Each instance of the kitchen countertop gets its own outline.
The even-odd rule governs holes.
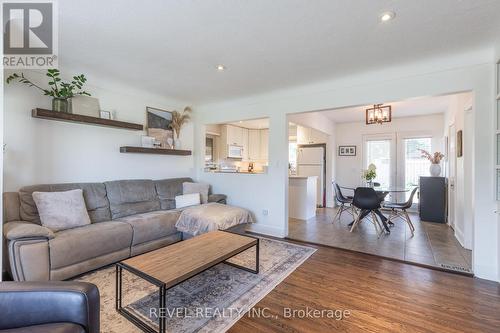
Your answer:
[[[289,178],[294,179],[306,179],[312,177],[318,178],[316,177],[318,176],[302,176],[290,175]]]
[[[265,172],[259,171],[255,172],[241,171],[227,171],[214,170],[204,171],[206,172],[215,173],[232,174],[265,174]]]

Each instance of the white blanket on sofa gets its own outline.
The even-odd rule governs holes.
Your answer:
[[[242,208],[216,203],[209,203],[206,204],[190,207],[183,210],[176,224],[177,229],[182,232],[188,233],[194,236],[211,231],[227,229],[236,225],[246,223],[254,223],[253,219],[249,211]]]

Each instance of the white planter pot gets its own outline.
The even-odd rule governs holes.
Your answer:
[[[430,171],[431,176],[436,177],[440,176],[441,174],[441,168],[440,164],[431,164],[429,171]]]

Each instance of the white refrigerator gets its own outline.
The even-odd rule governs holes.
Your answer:
[[[326,199],[324,193],[325,183],[325,149],[322,147],[299,147],[297,153],[297,175],[305,177],[310,176],[317,176],[317,205],[321,207],[325,207],[325,201]]]

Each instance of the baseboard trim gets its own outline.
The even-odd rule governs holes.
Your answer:
[[[464,235],[462,231],[458,228],[455,225],[455,228],[453,228],[454,234],[455,237],[462,247],[466,248],[465,246]]]
[[[259,234],[281,238],[285,238],[285,233],[283,229],[277,227],[256,223],[254,224],[250,224],[249,229],[250,232]]]

